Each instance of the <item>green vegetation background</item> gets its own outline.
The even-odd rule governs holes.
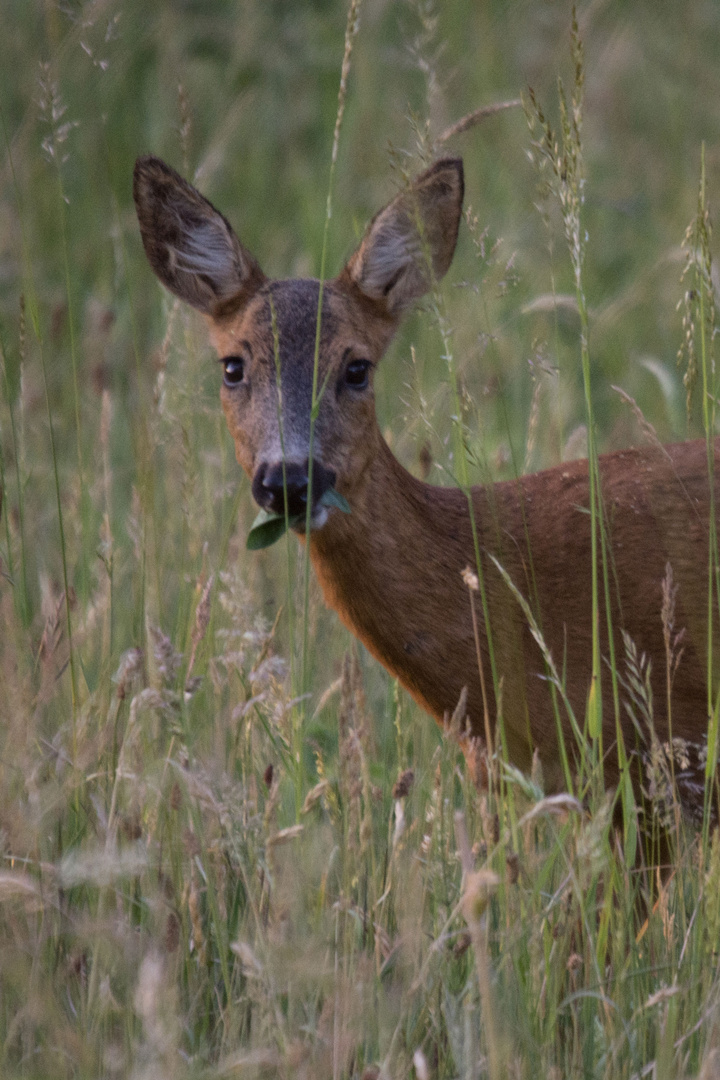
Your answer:
[[[502,815],[495,870],[520,851],[524,869],[514,894],[505,877],[491,914],[495,1006],[515,1024],[495,1058],[487,1046],[490,1006],[462,940],[453,805],[464,805],[472,841],[488,845],[495,829],[470,798],[456,751],[366,656],[342,663],[352,641],[312,591],[312,697],[298,710],[288,668],[295,667],[301,566],[293,548],[249,555],[243,541],[255,512],[219,409],[220,370],[207,348],[200,319],[174,308],[144,260],[132,206],[131,175],[136,155],[155,152],[188,176],[225,214],[271,276],[314,275],[319,267],[346,11],[344,3],[250,0],[3,1],[0,21],[0,855],[0,1072],[3,1076],[368,1075],[380,1061],[391,1075],[631,1076],[656,1059],[660,1077],[711,1069],[717,1021],[716,896],[703,874],[720,875],[720,855],[687,850],[686,873],[637,945],[644,882],[615,860],[607,811],[592,849],[585,824],[572,820],[530,839],[517,831],[518,810]],[[711,211],[720,186],[720,7],[711,0],[593,0],[578,11],[585,50],[586,275],[594,397],[601,449],[639,443],[643,433],[612,385],[629,393],[665,442],[700,432],[675,363],[682,336],[681,239],[695,212],[703,141]],[[461,378],[473,479],[498,479],[584,453],[584,412],[573,284],[558,211],[540,193],[524,112],[514,107],[447,143],[465,159],[466,209],[478,221],[465,228],[444,289]],[[572,83],[567,3],[365,0],[354,45],[329,232],[329,273],[340,270],[371,216],[444,129],[478,106],[515,99],[531,85],[556,124],[558,73]],[[409,469],[450,483],[451,400],[438,330],[419,312],[397,336],[377,379],[378,414],[392,448]],[[391,785],[407,767],[416,772],[402,833]],[[302,766],[291,760],[301,722]]]

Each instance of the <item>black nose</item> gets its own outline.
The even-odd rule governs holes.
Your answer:
[[[252,493],[256,502],[262,509],[279,514],[285,514],[285,492],[287,492],[287,509],[290,517],[306,514],[308,487],[308,461],[301,463],[289,461],[284,464],[280,461],[273,463],[263,462],[257,468],[252,484]],[[323,495],[335,482],[335,474],[316,460],[313,464],[312,500],[315,506]]]

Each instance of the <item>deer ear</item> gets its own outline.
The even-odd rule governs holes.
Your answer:
[[[344,271],[366,297],[385,303],[389,315],[396,315],[431,288],[434,280],[439,280],[449,268],[456,246],[464,189],[463,164],[460,158],[445,158],[438,161],[414,180],[412,184],[377,214],[368,227],[360,246],[348,263]]]
[[[138,158],[134,171],[133,193],[145,251],[152,268],[163,284],[183,301],[211,316],[229,313],[244,303],[266,280],[258,264],[241,244],[228,222],[203,196],[174,170],[156,156]]]

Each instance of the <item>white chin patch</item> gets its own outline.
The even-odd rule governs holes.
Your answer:
[[[329,514],[328,508],[327,508],[318,504],[313,511],[310,524],[311,528],[311,531],[316,531],[323,527],[327,521]]]
[[[319,530],[326,524],[330,512],[329,508],[319,505],[313,511],[310,522],[310,532]],[[296,532],[303,534],[305,531],[305,519],[303,516],[300,521],[293,526]]]

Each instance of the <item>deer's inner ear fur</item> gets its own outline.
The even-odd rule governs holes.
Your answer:
[[[384,304],[390,315],[396,315],[431,288],[446,272],[452,260],[457,240],[464,189],[462,159],[444,158],[435,163],[374,217],[368,228],[360,246],[348,263],[345,272],[365,296]]]
[[[150,156],[138,159],[135,166],[133,191],[144,247],[151,266],[163,284],[180,299],[206,314],[217,317],[242,305],[266,280],[257,262],[241,244],[227,220],[191,185],[159,158]]]

